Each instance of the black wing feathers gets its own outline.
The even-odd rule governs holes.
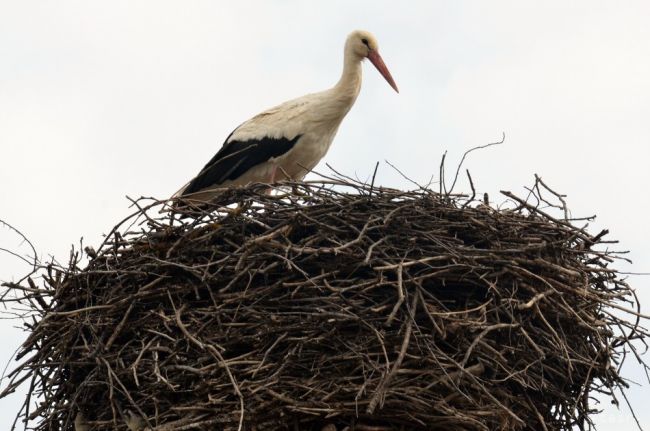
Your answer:
[[[224,145],[191,182],[183,192],[183,196],[208,188],[217,186],[228,180],[235,180],[253,167],[275,157],[281,156],[293,148],[301,134],[292,139],[284,138],[275,138],[265,137],[261,139],[243,141],[235,140],[228,142],[229,137]]]

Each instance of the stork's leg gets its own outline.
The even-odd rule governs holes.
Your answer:
[[[278,167],[278,165],[274,165],[269,179],[269,184],[273,184],[275,183]],[[273,187],[269,187],[266,193],[269,195],[271,195],[273,191]]]
[[[272,170],[269,183],[271,184],[275,183],[277,173],[278,169],[278,165],[274,165]]]

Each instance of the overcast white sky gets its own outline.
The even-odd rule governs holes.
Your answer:
[[[473,155],[467,164],[480,191],[489,191],[492,201],[500,201],[498,190],[522,191],[536,173],[567,196],[574,215],[599,215],[592,229],[609,228],[635,263],[618,267],[630,272],[650,272],[650,205],[648,197],[650,150],[650,2],[644,1],[379,1],[184,1],[31,1],[0,0],[0,218],[22,229],[45,259],[50,254],[66,261],[70,246],[81,238],[92,245],[129,211],[125,195],[167,197],[193,176],[214,153],[235,126],[261,110],[288,99],[333,85],[340,75],[343,40],[352,29],[363,28],[374,32],[401,93],[397,96],[370,65],[366,65],[361,96],[343,124],[325,161],[345,173],[365,178],[371,174],[376,161],[389,160],[422,184],[437,174],[440,157],[446,149],[451,167],[469,147],[497,140],[505,131],[507,144]],[[0,320],[0,363],[4,365],[24,336],[11,321]],[[635,429],[628,411],[604,405],[606,411],[596,421],[602,431]],[[650,386],[646,383],[628,393],[643,425],[650,429]],[[18,279],[26,269],[19,260],[0,252],[0,280]],[[21,400],[19,396],[0,401],[0,429],[7,429]],[[386,165],[381,165],[377,181],[386,186],[411,187]],[[27,252],[27,248],[9,231],[0,228],[0,247]],[[642,303],[650,304],[649,277],[632,276],[629,280],[638,290]],[[641,369],[630,361],[625,373],[642,384]]]

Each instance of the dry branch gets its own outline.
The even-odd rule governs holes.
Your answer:
[[[137,201],[138,212],[114,228],[83,269],[77,254],[68,268],[45,267],[42,286],[10,284],[34,318],[25,324],[30,332],[17,358],[23,361],[11,374],[2,396],[12,392],[21,381],[28,381],[32,398],[40,400],[33,412],[28,398],[21,413],[39,431],[71,430],[80,417],[94,430],[127,429],[126,419],[134,417],[154,430],[224,429],[269,430],[372,430],[566,430],[591,427],[594,394],[613,396],[613,391],[627,386],[617,371],[633,340],[646,337],[633,292],[610,265],[618,256],[599,247],[604,240],[511,194],[517,208],[497,210],[459,196],[442,195],[423,189],[407,192],[354,182],[292,183],[292,192],[269,196],[262,185],[229,191],[220,206],[176,213],[158,213],[164,203]],[[550,191],[538,180],[530,193]],[[535,202],[548,202],[548,197],[535,196]],[[630,310],[626,317],[613,310]]]

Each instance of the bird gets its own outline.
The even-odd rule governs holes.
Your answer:
[[[360,91],[362,79],[362,63],[366,58],[370,61],[393,89],[399,94],[398,88],[379,52],[377,39],[369,32],[364,30],[355,30],[348,35],[345,42],[343,69],[339,80],[334,86],[326,90],[296,98],[264,111],[241,124],[228,136],[220,149],[195,177],[173,195],[172,199],[179,198],[190,204],[206,204],[227,188],[257,183],[272,184],[281,180],[302,180],[307,173],[312,170],[328,151],[342,121],[355,102]]]

